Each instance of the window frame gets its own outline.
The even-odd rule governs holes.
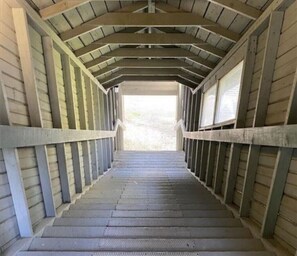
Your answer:
[[[244,60],[242,60],[235,65],[225,74],[219,79],[202,94],[200,113],[199,130],[204,130],[213,128],[217,128],[222,126],[234,124],[236,122],[237,118],[238,109],[240,101],[240,93],[242,86],[242,79],[244,67]],[[241,68],[241,73],[239,85],[238,97],[236,106],[235,117],[231,119],[215,123],[218,107],[218,100],[220,88],[220,83],[222,78],[226,76],[236,68],[240,65],[242,65]],[[202,126],[202,117],[204,101],[204,94],[214,86],[216,86],[216,90],[215,99],[213,120],[211,125]]]

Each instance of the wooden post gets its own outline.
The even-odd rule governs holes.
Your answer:
[[[277,52],[281,30],[283,19],[283,12],[273,12],[270,17],[267,37],[266,42],[261,74],[257,98],[255,114],[253,123],[253,127],[259,127],[264,126],[265,122],[271,87],[273,75]],[[250,145],[249,148],[247,167],[245,175],[241,204],[239,212],[242,217],[248,217],[252,195],[252,193],[256,175],[256,166],[257,166],[260,154],[260,146]],[[251,46],[252,43],[250,38]]]
[[[190,93],[191,93],[189,88],[187,87],[185,87],[185,127],[186,131],[189,131],[189,125],[190,107]],[[185,141],[184,145],[185,155],[185,160],[187,163],[188,157],[188,147],[189,139],[186,138]]]
[[[80,129],[84,130],[88,130],[88,126],[86,112],[85,91],[84,86],[85,88],[83,76],[81,69],[78,67],[76,67],[75,70],[76,84],[78,101],[79,115],[80,125]],[[87,185],[91,185],[92,183],[91,165],[90,152],[90,148],[89,143],[88,141],[85,141],[81,142],[83,154],[84,169],[85,179],[85,184]]]
[[[210,142],[209,145],[208,157],[207,164],[206,180],[206,184],[207,186],[211,186],[212,184],[213,175],[215,163],[216,149],[217,143],[215,142]]]
[[[12,11],[13,15],[13,19],[15,27],[19,53],[22,70],[27,101],[31,125],[31,126],[36,127],[43,127],[41,112],[38,95],[33,59],[32,55],[31,44],[29,34],[28,22],[25,10],[21,8],[14,8]],[[46,145],[41,146],[36,146],[35,149],[39,173],[39,175],[42,191],[46,214],[47,217],[52,217],[56,215],[56,211],[53,196],[50,173]]]
[[[100,113],[100,129],[105,130],[107,130],[107,126],[105,116],[105,109],[104,96],[102,92],[100,91],[99,90],[99,95]],[[103,139],[103,157],[104,171],[107,171],[108,169],[108,146],[108,139]]]
[[[248,40],[246,44],[246,48],[241,79],[239,97],[236,116],[235,128],[241,128],[245,127],[245,121],[248,105],[249,97],[246,96],[249,95],[252,82],[256,53],[257,43],[257,36],[251,36]],[[242,148],[241,144],[236,144],[232,143],[230,151],[230,157],[228,165],[227,180],[224,196],[224,202],[228,204],[232,203],[236,184],[238,165],[239,165],[241,149]]]
[[[196,102],[194,112],[194,124],[193,129],[194,131],[198,131],[199,127],[200,109],[201,101],[201,90],[200,90],[195,94],[196,98]],[[196,167],[197,149],[197,145],[198,141],[196,140],[192,140],[192,147],[191,152],[192,150],[192,156],[191,171],[194,172],[196,171]]]
[[[23,183],[23,180],[21,172],[17,150],[14,148],[4,148],[2,150],[3,154],[4,162],[6,169],[10,191],[12,198],[17,221],[20,234],[21,237],[33,237],[33,232],[32,225],[27,199]],[[11,125],[9,114],[9,110],[5,88],[3,82],[2,75],[2,71],[0,71],[0,125]]]
[[[192,131],[193,125],[193,112],[195,104],[195,98],[189,88],[189,98],[188,121],[188,131]],[[187,168],[190,169],[191,169],[191,165],[192,153],[191,149],[192,145],[192,141],[190,138],[187,143],[187,161],[186,159],[187,164]]]
[[[107,99],[107,101],[109,112],[109,130],[113,130],[115,122],[114,101],[114,96],[113,98],[114,88],[112,88],[109,92]],[[110,143],[111,147],[110,151],[111,163],[113,160],[114,146],[115,142],[114,139],[116,138],[110,138]]]
[[[177,84],[178,89],[178,93],[176,97],[177,97],[176,102],[176,122],[178,122],[181,118],[182,120],[183,105],[182,107],[183,95],[183,89],[181,84]],[[183,139],[181,130],[179,128],[176,132],[176,149],[177,151],[181,151],[182,149],[182,143]]]
[[[281,202],[286,184],[287,178],[288,173],[291,161],[293,152],[293,148],[279,148],[276,161],[269,193],[268,197],[268,201],[265,212],[261,231],[262,235],[267,238],[272,237],[274,232],[277,219]],[[286,116],[285,125],[292,124],[296,124],[297,120],[296,116],[297,94],[297,67],[295,73],[287,112]]]
[[[225,159],[226,153],[227,143],[221,142],[220,141],[218,148],[218,155],[215,168],[215,175],[214,190],[215,194],[220,194],[221,192],[223,178],[224,166]]]
[[[205,140],[205,141],[202,142],[201,159],[200,173],[199,177],[201,181],[205,181],[206,179],[206,173],[208,157],[209,147],[210,142]]]
[[[63,128],[61,116],[61,108],[59,98],[59,93],[55,66],[54,55],[54,50],[53,43],[51,38],[47,36],[42,38],[44,54],[48,86],[49,96],[50,103],[53,121],[53,128]],[[70,188],[69,184],[69,180],[67,168],[67,160],[65,146],[64,142],[56,145],[58,163],[58,167],[61,185],[63,203],[67,203],[71,202]]]
[[[87,106],[88,112],[88,126],[90,130],[95,130],[95,115],[94,111],[95,103],[94,105],[93,86],[90,79],[91,78],[85,77],[86,91]],[[97,140],[93,140],[89,142],[90,145],[91,159],[92,177],[95,181],[98,177],[98,173],[99,169],[98,163],[97,146],[96,148]]]
[[[122,121],[124,122],[123,109],[123,100],[122,89],[120,85],[119,84],[118,91],[116,94],[117,108],[117,110],[118,118]],[[121,129],[119,129],[117,137],[117,150],[120,151],[124,149],[123,138],[123,130]]]
[[[200,140],[198,140],[196,144],[196,152],[195,167],[195,176],[199,177],[200,175],[201,158],[202,145],[202,141]]]
[[[95,119],[95,124],[96,130],[100,130],[102,128],[100,115],[99,98],[99,90],[95,84],[93,92],[94,109]],[[104,148],[103,150],[104,141],[102,138],[101,140],[97,140],[97,154],[99,171],[98,175],[102,175],[104,172]]]
[[[62,54],[62,61],[63,73],[65,88],[65,92],[68,117],[69,127],[71,129],[77,129],[77,125],[76,121],[77,119],[75,111],[75,104],[74,93],[73,89],[75,85],[72,84],[71,64],[70,61],[69,56],[64,54],[63,56]],[[78,142],[73,142],[69,145],[71,145],[72,160],[73,164],[75,184],[76,193],[81,193],[82,191],[82,180],[80,158],[79,153]]]

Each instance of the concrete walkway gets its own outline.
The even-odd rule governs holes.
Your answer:
[[[18,256],[71,255],[93,256],[138,255],[177,255],[184,256],[188,255],[211,256],[271,256],[275,254],[266,252],[260,240],[254,239],[248,229],[244,228],[239,220],[233,217],[232,213],[208,192],[186,169],[183,152],[140,152],[124,151],[115,153],[115,159],[112,170],[107,173],[61,217],[55,219],[53,226],[46,228],[41,238],[34,238],[27,252],[20,252]]]

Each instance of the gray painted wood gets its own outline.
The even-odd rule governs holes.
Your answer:
[[[15,27],[21,66],[24,81],[24,85],[28,107],[31,126],[36,127],[43,127],[43,123],[42,118],[40,105],[38,96],[37,85],[31,46],[28,23],[26,13],[24,9],[18,8],[12,10],[13,20]],[[56,215],[56,209],[53,194],[51,182],[49,165],[48,160],[47,151],[45,146],[39,146],[34,148],[35,149],[39,173],[40,182],[43,193],[43,199],[47,216],[52,217]]]
[[[76,67],[75,70],[76,86],[77,90],[78,106],[79,112],[80,128],[86,130],[90,127],[88,127],[87,118],[85,97],[85,93],[84,86],[85,88],[82,72],[80,68]],[[84,168],[85,179],[85,183],[86,185],[90,185],[92,183],[91,164],[90,148],[89,141],[85,141],[81,143],[82,147]]]
[[[255,114],[254,119],[253,126],[256,127],[264,126],[268,105],[273,76],[279,42],[280,35],[283,22],[283,18],[284,12],[273,12],[271,14],[269,24],[264,56],[263,58],[262,71],[259,84]]]
[[[17,150],[12,148],[13,149],[2,149],[4,161],[5,166],[7,171],[7,175],[10,191],[14,205],[14,209],[17,220],[18,228],[21,237],[29,237],[33,236],[32,223],[29,211],[27,199],[23,183],[21,172],[21,168],[19,162]],[[2,77],[2,69],[0,72],[0,124],[11,125],[9,114],[9,109],[8,105],[7,98]]]
[[[202,143],[201,160],[200,173],[199,177],[201,181],[206,181],[206,176],[208,160],[209,146],[210,142],[208,141],[203,141]]]
[[[93,98],[94,106],[95,124],[96,130],[100,130],[101,128],[101,122],[100,124],[101,119],[100,118],[101,114],[99,100],[99,90],[95,87],[93,87]],[[104,148],[103,150],[104,144],[104,140],[97,140],[97,144],[96,145],[97,149],[98,167],[98,175],[102,175],[104,171]]]
[[[216,194],[220,194],[221,192],[222,184],[223,180],[224,164],[226,153],[227,144],[222,142],[220,142],[218,147],[218,151],[217,155],[218,155],[215,168],[215,176],[214,189],[214,193]]]
[[[274,169],[270,188],[268,197],[268,201],[261,230],[262,236],[265,237],[272,237],[274,233],[275,227],[279,212],[281,203],[287,180],[287,176],[289,171],[294,148],[279,148]],[[291,91],[291,93],[288,108],[287,110],[285,124],[292,124],[296,123],[296,102],[297,72],[297,68],[296,70]]]
[[[264,216],[263,223],[261,229],[261,233],[263,237],[268,238],[273,237],[274,231],[283,194],[287,179],[287,176],[290,165],[293,152],[293,148],[281,148],[278,152],[276,162],[273,173],[272,181],[269,193],[268,202]]]
[[[243,128],[245,125],[245,120],[248,107],[249,99],[250,98],[246,96],[249,95],[252,83],[255,60],[257,44],[257,36],[250,36],[246,44],[246,54],[245,52],[243,67],[241,79],[239,97],[236,116],[235,128]],[[235,185],[236,185],[237,173],[239,162],[241,148],[241,144],[232,144],[231,146],[230,157],[228,165],[227,180],[225,192],[224,197],[224,202],[230,204],[233,200]]]
[[[244,217],[248,217],[251,205],[251,201],[254,189],[254,184],[256,176],[259,157],[260,155],[260,146],[258,145],[253,145],[249,147],[245,177],[244,178],[244,182],[242,194],[242,198],[240,208],[239,210],[240,216]]]
[[[106,254],[117,253],[114,255],[131,255],[132,250],[134,255],[142,255],[152,252],[167,255],[186,252],[188,256],[193,252],[201,254],[205,252],[224,252],[233,255],[239,255],[244,252],[252,252],[248,256],[255,255],[259,252],[264,254],[265,250],[260,240],[253,238],[248,230],[244,228],[239,220],[233,217],[231,213],[194,178],[192,174],[187,171],[185,164],[183,168],[175,168],[159,169],[169,161],[176,161],[184,164],[184,152],[166,152],[116,152],[115,160],[123,166],[136,162],[138,166],[133,170],[120,167],[113,168],[107,173],[80,199],[69,210],[64,212],[61,218],[56,218],[52,227],[47,227],[42,237],[34,238],[27,252],[36,252],[69,253],[92,251],[98,253],[102,252]],[[146,169],[143,159],[149,159],[153,164],[151,169]],[[87,199],[96,196],[103,204],[95,203],[97,199]],[[138,196],[137,204],[130,203],[136,201],[135,196]],[[163,201],[171,201],[171,204],[164,204]],[[111,197],[114,203],[110,205]],[[199,205],[192,203],[199,201]]]
[[[93,92],[93,86],[90,79],[87,77],[85,77],[86,91],[86,97],[88,113],[88,126],[90,130],[95,130],[95,117],[94,108],[95,108]],[[92,176],[95,181],[98,177],[98,173],[99,169],[98,162],[97,148],[96,144],[99,142],[95,140],[93,140],[88,143],[90,144],[91,160]]]
[[[65,93],[68,117],[69,128],[72,129],[77,129],[77,125],[76,122],[77,119],[75,111],[75,106],[74,93],[73,89],[75,85],[72,84],[72,82],[70,66],[71,65],[69,56],[65,55],[61,55],[62,62],[63,72],[65,88]],[[80,166],[81,166],[80,161],[79,153],[78,144],[77,142],[73,142],[72,144],[71,142],[71,149],[73,164],[74,175],[75,181],[75,188],[77,193],[81,193],[82,191],[82,178]]]
[[[215,142],[210,142],[209,145],[208,157],[207,164],[206,181],[206,185],[211,187],[213,178],[215,163],[216,149],[217,143]]]
[[[240,158],[240,154],[242,145],[240,144],[231,144],[230,155],[228,166],[228,170],[227,174],[225,191],[224,196],[224,201],[227,205],[228,204],[232,203],[233,199],[233,196],[236,183],[237,173]]]
[[[201,140],[197,140],[196,147],[196,151],[195,166],[195,176],[199,177],[200,173],[201,159],[202,142]]]
[[[62,120],[61,115],[61,108],[59,100],[59,96],[56,71],[55,67],[54,52],[53,42],[51,38],[45,35],[42,39],[44,54],[45,64],[47,76],[48,89],[49,93],[49,97],[54,128],[63,128]],[[68,173],[67,168],[67,161],[65,147],[64,143],[60,143],[56,145],[58,163],[58,167],[61,185],[63,202],[67,203],[71,202],[70,190]]]

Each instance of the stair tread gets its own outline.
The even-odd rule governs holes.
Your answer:
[[[241,250],[245,251],[252,250],[256,251],[265,249],[264,248],[260,240],[256,239],[247,239],[243,238],[235,239],[219,239],[215,238],[209,239],[180,239],[182,238],[175,239],[171,238],[167,239],[162,238],[154,239],[144,239],[134,238],[130,239],[120,238],[46,238],[35,238],[32,242],[29,248],[31,250],[48,250],[83,251],[87,250],[88,251],[104,250],[111,251],[115,250],[154,251],[221,251],[234,251]]]
[[[129,238],[133,237],[140,238],[147,237],[164,238],[169,237],[188,238],[192,237],[193,238],[252,238],[250,231],[246,228],[241,227],[221,228],[223,227],[215,228],[206,228],[184,227],[116,227],[64,227],[55,226],[53,227],[47,227],[44,231],[42,237],[84,237],[88,238],[95,237],[124,237]]]
[[[46,227],[41,237],[34,238],[26,252],[19,252],[17,256],[60,256],[64,255],[85,256],[137,256],[247,256],[271,256],[275,254],[265,251],[261,240],[253,238],[251,232],[241,224],[240,219],[234,218],[233,214],[213,196],[186,169],[185,156],[183,152],[154,152],[132,151],[130,152],[116,152],[111,170],[102,177],[66,211],[63,212],[61,217],[55,219],[52,226]]]
[[[244,252],[240,251],[228,252],[199,252],[199,254],[196,252],[139,252],[128,252],[116,251],[110,252],[104,251],[98,252],[100,251],[96,252],[96,256],[273,256],[276,255],[270,252],[262,251],[254,251]],[[94,252],[73,252],[57,251],[53,252],[43,251],[33,251],[27,252],[19,252],[16,256],[94,256]]]

